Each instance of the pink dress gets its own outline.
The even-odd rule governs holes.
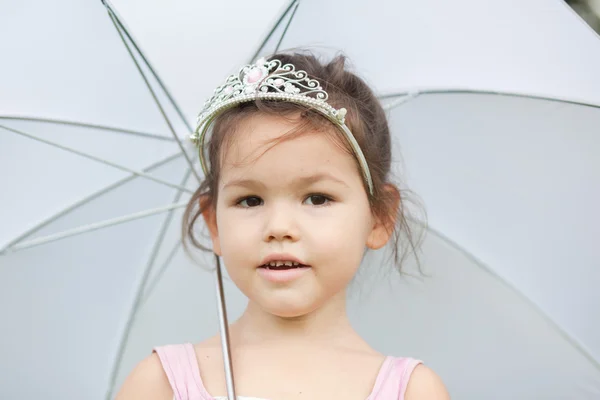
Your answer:
[[[174,393],[174,400],[226,400],[226,397],[212,397],[205,388],[202,381],[194,348],[190,342],[184,344],[168,345],[155,348]],[[410,376],[415,367],[421,363],[421,361],[409,358],[400,358],[388,356],[385,360],[379,372],[373,389],[367,400],[403,400]],[[239,400],[264,400],[249,397],[237,396]]]

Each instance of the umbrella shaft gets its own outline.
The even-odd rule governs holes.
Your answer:
[[[228,324],[225,302],[221,266],[219,256],[215,254],[216,266],[216,280],[217,298],[219,320],[221,343],[222,350],[228,399],[231,400],[236,400],[231,358]]]

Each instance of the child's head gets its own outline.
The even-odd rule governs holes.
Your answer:
[[[273,314],[285,317],[304,315],[319,307],[335,296],[341,296],[358,269],[366,249],[378,249],[393,239],[395,259],[399,265],[401,258],[397,243],[403,232],[414,247],[406,218],[401,191],[389,179],[391,164],[391,141],[386,116],[378,100],[364,81],[345,69],[345,59],[341,56],[324,65],[311,55],[297,54],[279,54],[271,57],[308,73],[308,77],[317,80],[328,95],[327,103],[337,109],[347,109],[345,124],[353,134],[367,162],[372,184],[372,192],[350,144],[335,124],[309,107],[286,101],[262,100],[242,103],[216,116],[209,141],[205,144],[209,167],[205,178],[188,205],[184,220],[184,232],[197,247],[203,248],[194,237],[194,224],[202,214],[210,232],[214,252],[222,257],[232,280],[248,298]],[[306,266],[274,265],[264,266],[265,261],[296,261]]]

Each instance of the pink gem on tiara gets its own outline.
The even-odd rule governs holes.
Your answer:
[[[247,84],[252,84],[256,83],[264,76],[264,72],[258,67],[255,67],[250,70],[250,72],[245,76],[245,80]]]
[[[277,87],[279,87],[283,85],[284,84],[284,80],[280,78],[278,78],[274,80],[273,85]]]

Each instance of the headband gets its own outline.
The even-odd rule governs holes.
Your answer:
[[[345,108],[336,109],[327,103],[328,95],[317,80],[310,79],[305,71],[298,70],[291,64],[284,64],[278,59],[266,60],[262,58],[253,64],[243,66],[237,74],[233,74],[228,77],[223,85],[216,88],[212,96],[205,102],[204,106],[197,119],[197,127],[191,138],[198,148],[201,165],[204,173],[208,173],[207,157],[205,146],[206,132],[219,114],[242,103],[254,101],[258,99],[290,102],[302,105],[318,112],[334,124],[342,133],[351,146],[358,161],[365,181],[372,196],[373,186],[367,162],[361,149],[353,135],[345,123],[345,117],[347,112]]]

